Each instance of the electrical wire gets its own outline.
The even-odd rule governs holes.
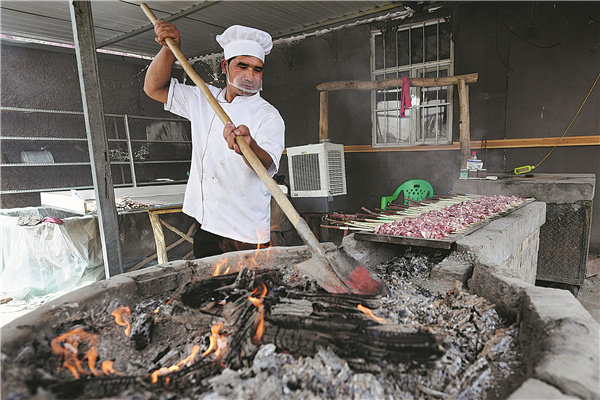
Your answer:
[[[544,157],[540,162],[535,165],[535,169],[555,150],[560,142],[564,137],[572,125],[582,109],[596,85],[600,77],[600,72],[596,78],[592,86],[588,92],[586,96],[578,110],[575,114],[570,123],[565,130],[562,135],[557,141],[555,145]]]

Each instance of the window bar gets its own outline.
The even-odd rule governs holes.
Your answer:
[[[131,140],[129,126],[128,116],[126,113],[124,116],[124,123],[128,149],[129,157],[129,161],[131,174],[132,182],[134,188],[137,187],[137,180],[135,170],[134,158],[132,150]]]
[[[437,20],[436,25],[436,77],[440,78],[440,70],[439,66],[440,54],[440,20]],[[439,96],[439,86],[436,90],[436,102],[438,105],[436,108],[435,120],[436,122],[435,141],[437,145],[439,143],[440,125],[440,120],[439,122],[440,117]]]
[[[371,132],[372,138],[372,146],[377,145],[377,130],[375,114],[376,104],[376,91],[370,91],[371,99],[371,115],[372,127],[375,131],[375,136]],[[370,36],[371,46],[370,45],[371,53],[370,62],[371,80],[374,81],[375,79],[375,52],[376,54],[375,47],[375,34],[373,31]]]
[[[388,143],[388,139],[389,125],[387,116],[388,112],[387,101],[387,94],[385,89],[382,90],[383,96],[383,118],[385,122],[384,137],[384,144],[387,145]],[[383,67],[385,71],[386,67],[386,31],[382,31],[383,63]],[[383,74],[384,80],[387,79],[387,74],[384,72]]]
[[[408,30],[409,35],[408,40],[409,45],[408,52],[409,53],[408,56],[409,66],[412,65],[412,29],[410,26]]]
[[[421,92],[420,117],[420,130],[423,143],[426,143],[426,139],[427,131],[425,122],[425,118],[426,102],[425,97],[428,90],[424,88],[421,88]],[[426,72],[425,63],[426,51],[425,22],[422,22],[422,67],[421,65],[422,72],[422,78],[426,78]]]

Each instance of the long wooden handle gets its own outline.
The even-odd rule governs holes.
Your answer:
[[[236,136],[236,142],[245,158],[259,177],[269,190],[305,243],[315,251],[324,256],[324,252],[317,239],[310,229],[308,225],[295,209],[288,198],[281,190],[275,181],[271,177],[262,163],[255,154],[250,147],[241,136]],[[232,121],[212,94],[201,77],[192,68],[179,48],[171,38],[166,38],[165,42],[171,51],[182,66],[187,74],[198,87],[223,124]],[[158,20],[154,14],[145,3],[141,3],[140,6],[153,25]]]

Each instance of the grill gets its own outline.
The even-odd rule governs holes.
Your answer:
[[[310,154],[303,154],[292,156],[293,176],[296,191],[316,191],[321,189],[320,172],[319,158],[317,153]]]

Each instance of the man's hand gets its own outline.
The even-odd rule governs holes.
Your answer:
[[[250,134],[248,127],[244,125],[237,127],[231,122],[227,122],[224,128],[223,133],[224,138],[227,142],[229,148],[233,150],[238,154],[242,155],[241,151],[235,140],[235,136],[242,136],[250,147],[253,140]]]
[[[271,166],[273,162],[271,157],[268,152],[261,148],[255,140],[251,137],[248,127],[244,125],[239,125],[237,128],[232,122],[227,122],[224,127],[223,134],[224,139],[226,140],[229,148],[242,156],[244,161],[249,168],[253,169],[253,168],[241,151],[235,140],[236,136],[241,136],[249,146],[251,150],[257,157],[262,164],[267,169]]]
[[[165,40],[168,36],[173,40],[178,47],[180,47],[181,40],[180,39],[180,34],[176,27],[172,24],[160,19],[155,22],[154,27],[155,35],[156,33],[155,41],[165,47],[167,46]]]

